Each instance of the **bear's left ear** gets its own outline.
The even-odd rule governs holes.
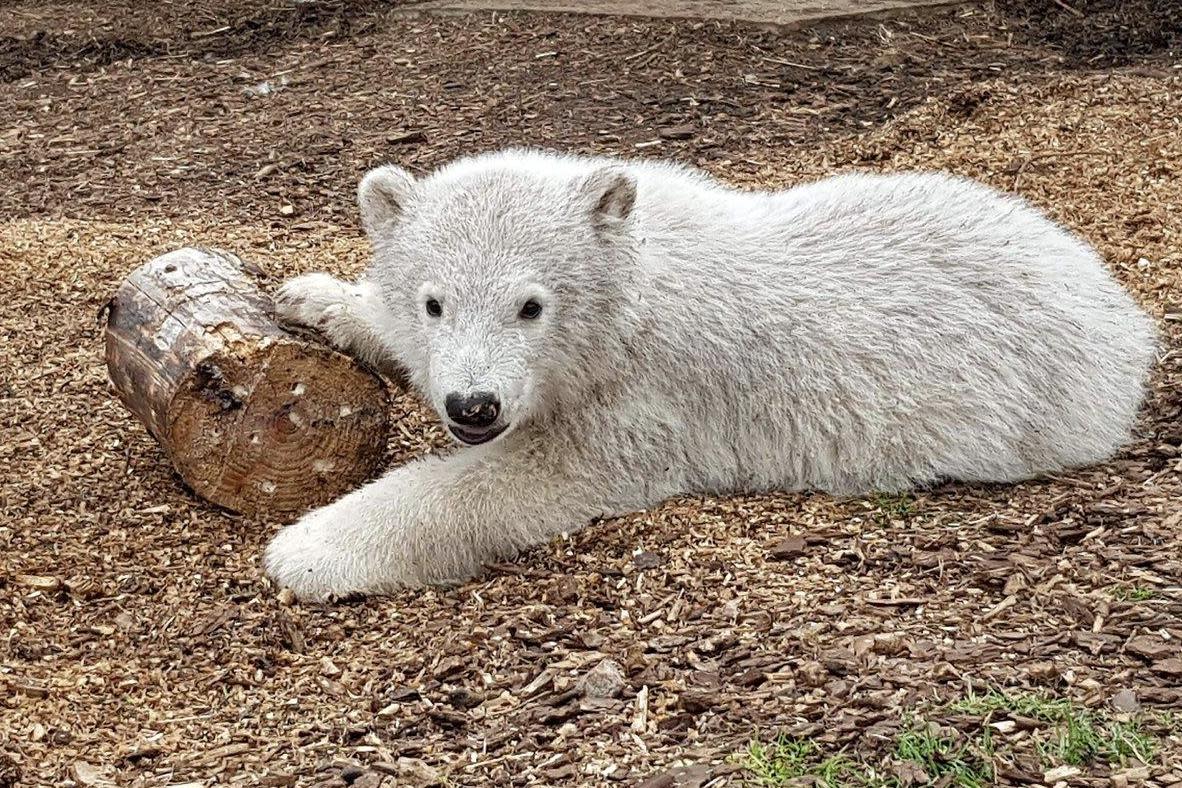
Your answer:
[[[415,185],[415,178],[407,171],[394,165],[386,165],[372,170],[365,175],[358,188],[358,199],[363,227],[370,236],[380,229],[397,220],[405,208]]]
[[[634,178],[623,166],[609,165],[594,171],[584,178],[578,186],[579,204],[587,212],[592,223],[597,229],[609,229],[619,225],[629,218],[634,206],[636,197],[636,183]]]

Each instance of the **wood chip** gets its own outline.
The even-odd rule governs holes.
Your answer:
[[[109,767],[97,767],[85,761],[79,760],[72,764],[70,774],[74,781],[81,786],[97,788],[113,788],[116,784],[112,778],[113,770]]]
[[[769,553],[770,557],[777,560],[789,560],[801,556],[806,552],[807,546],[806,540],[801,535],[791,535],[780,540],[770,548]]]
[[[46,592],[53,592],[59,590],[62,586],[60,579],[52,576],[30,575],[25,575],[19,574],[15,576],[15,582],[20,585],[39,591]]]
[[[1082,770],[1077,767],[1069,765],[1063,765],[1049,770],[1044,773],[1043,778],[1046,783],[1050,785],[1075,777],[1081,774]]]
[[[630,726],[631,731],[637,734],[643,734],[647,732],[648,724],[648,708],[649,690],[647,685],[641,687],[636,696],[634,704],[634,710],[632,720]]]
[[[743,22],[541,13],[433,14],[407,3],[193,0],[183,3],[0,2],[0,297],[0,466],[8,471],[0,485],[0,651],[0,784],[77,783],[71,765],[82,760],[117,781],[343,785],[343,764],[364,768],[354,782],[406,785],[396,759],[422,782],[463,785],[634,785],[654,777],[672,787],[687,764],[710,770],[704,786],[743,785],[755,775],[720,771],[743,762],[751,739],[802,738],[867,766],[889,782],[904,719],[950,725],[958,746],[993,730],[998,784],[1046,784],[1040,748],[1056,735],[1047,721],[1000,713],[939,720],[947,704],[995,687],[1071,700],[1105,723],[1121,715],[1108,701],[1127,687],[1145,710],[1182,708],[1182,598],[1182,506],[1181,136],[1174,3],[1064,0],[1085,18],[1047,3],[980,3],[769,31]],[[170,470],[170,459],[107,391],[94,318],[123,274],[160,251],[200,242],[266,262],[269,286],[314,269],[353,279],[373,258],[356,213],[355,186],[366,169],[392,161],[420,178],[462,154],[525,143],[561,151],[666,158],[702,167],[737,189],[777,189],[847,171],[944,171],[1014,190],[1094,246],[1116,280],[1156,317],[1162,341],[1135,434],[1115,459],[1019,484],[942,484],[899,496],[835,497],[819,492],[676,496],[639,514],[619,514],[504,560],[470,582],[330,605],[294,604],[259,576],[267,539],[299,515],[232,515],[200,501]],[[396,395],[384,458],[393,466],[454,449],[431,408],[413,395]],[[1147,718],[1142,727],[1156,747],[1148,775],[1098,759],[1066,784],[1182,782],[1182,743]],[[620,663],[627,683],[615,698],[587,699],[578,680],[606,657]],[[906,361],[884,336],[855,337],[890,369]],[[795,556],[776,564],[770,548],[793,533],[806,537]],[[61,579],[51,592],[20,583],[18,574]],[[632,559],[638,545],[662,560],[642,572]],[[226,745],[248,746],[198,766],[192,760]],[[283,87],[262,98],[241,91],[264,83]],[[981,616],[1012,596],[1017,602],[984,621]],[[689,4],[730,13],[735,3]],[[342,671],[321,675],[323,657]]]

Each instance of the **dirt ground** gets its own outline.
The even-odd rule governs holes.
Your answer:
[[[738,21],[764,23],[780,27],[795,26],[821,20],[848,17],[888,16],[899,10],[935,5],[954,5],[946,0],[649,0],[639,3],[628,0],[421,0],[413,8],[437,11],[478,11],[483,10],[506,11],[565,12],[632,17]]]
[[[921,779],[900,766],[890,743],[919,718],[966,737],[994,722],[997,783],[1051,783],[1038,721],[973,717],[947,707],[971,691],[1037,692],[1140,725],[1155,747],[1146,764],[1095,759],[1064,775],[1072,785],[1182,784],[1182,653],[1182,13],[1176,3],[1056,3],[976,5],[786,32],[738,24],[527,14],[421,15],[396,3],[125,3],[14,3],[0,15],[0,401],[0,786],[81,785],[737,785],[750,778],[741,761],[749,741],[792,735],[882,766],[900,784]],[[821,494],[684,500],[586,529],[461,587],[338,606],[285,605],[259,574],[259,551],[280,523],[231,516],[203,504],[181,488],[158,447],[108,392],[96,313],[125,273],[154,254],[194,241],[230,248],[281,277],[314,269],[356,273],[366,258],[351,195],[363,169],[389,159],[422,171],[458,155],[510,144],[682,159],[746,187],[781,187],[846,169],[946,168],[1021,194],[1090,240],[1161,325],[1164,345],[1136,442],[1108,465],[1015,486],[949,486],[898,499],[834,500]],[[393,461],[443,445],[437,424],[409,397],[401,399]],[[616,698],[584,697],[578,681],[606,657],[622,666],[624,684]]]

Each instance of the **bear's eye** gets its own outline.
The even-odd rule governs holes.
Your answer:
[[[525,302],[520,311],[519,315],[522,319],[531,320],[538,318],[542,312],[542,305],[536,301],[531,299]]]
[[[432,317],[440,317],[443,311],[442,306],[438,300],[433,298],[427,300],[425,304],[425,309],[428,315]]]

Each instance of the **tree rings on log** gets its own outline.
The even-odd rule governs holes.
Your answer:
[[[385,381],[357,361],[325,346],[290,334],[277,325],[271,299],[258,288],[259,270],[221,250],[186,248],[160,256],[133,272],[110,300],[106,332],[106,362],[116,395],[158,440],[186,484],[207,500],[238,513],[291,513],[328,502],[360,484],[380,470],[389,430],[389,398]]]

